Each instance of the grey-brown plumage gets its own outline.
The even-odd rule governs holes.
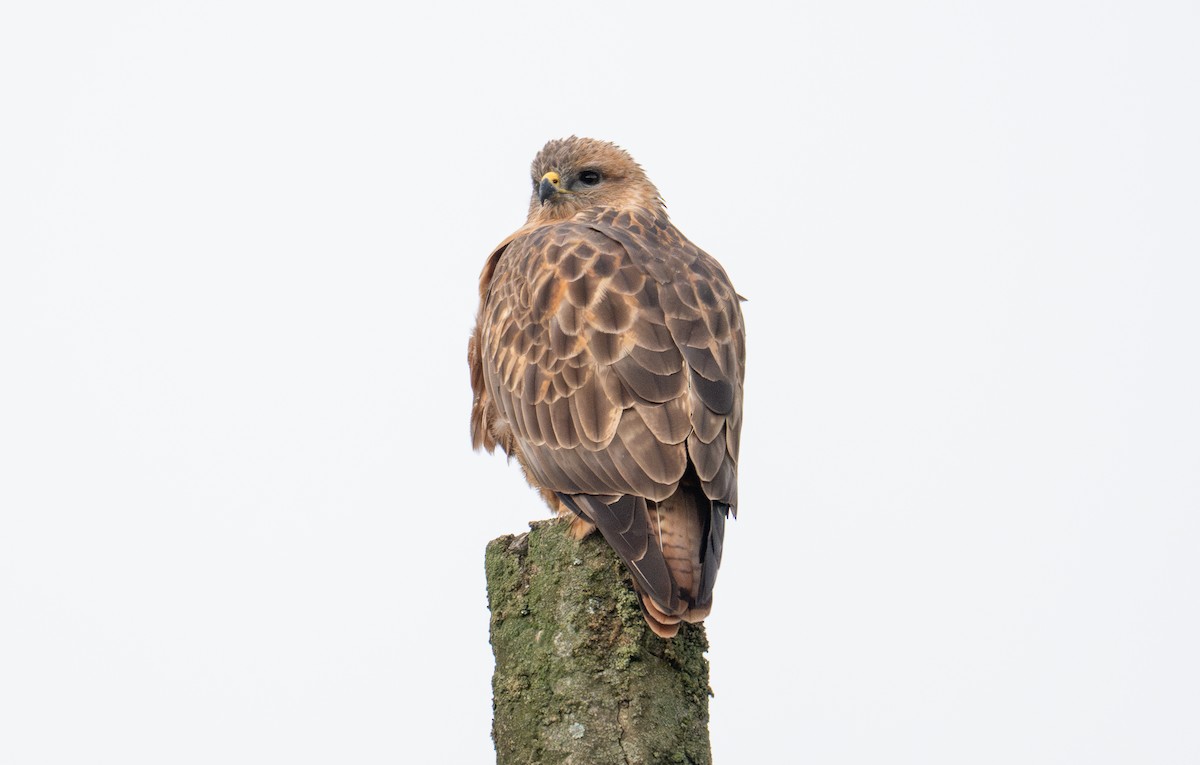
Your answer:
[[[680,621],[701,621],[710,611],[727,513],[736,512],[738,455],[745,349],[739,299],[720,264],[685,238],[670,222],[657,191],[628,153],[609,143],[574,137],[548,143],[532,163],[534,190],[527,222],[491,253],[480,280],[480,308],[468,352],[474,398],[471,422],[473,444],[491,451],[497,444],[521,463],[527,477],[556,511],[574,513],[579,535],[598,529],[631,569],[649,625],[662,637],[674,636]]]

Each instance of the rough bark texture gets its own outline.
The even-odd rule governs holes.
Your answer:
[[[596,533],[579,544],[569,537],[564,522],[533,522],[529,533],[492,540],[485,553],[493,651],[495,655],[493,736],[499,765],[528,765],[532,763],[606,764],[711,763],[708,729],[708,665],[703,653],[708,648],[703,626],[685,624],[674,640],[659,639],[646,627],[628,573],[610,547]]]

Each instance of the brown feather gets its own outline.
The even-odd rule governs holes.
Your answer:
[[[551,170],[560,174],[565,192],[542,204],[535,191],[527,224],[503,241],[489,256],[480,278],[480,309],[468,346],[472,391],[472,445],[492,451],[497,445],[519,461],[528,479],[554,509],[575,513],[580,534],[597,527],[631,569],[649,627],[664,638],[676,633],[681,621],[698,621],[708,614],[723,541],[725,514],[736,510],[736,483],[745,347],[739,300],[722,267],[671,225],[656,189],[627,154],[608,143],[574,138],[550,142],[533,162],[534,183]],[[570,183],[583,168],[599,172],[605,181],[592,189]]]

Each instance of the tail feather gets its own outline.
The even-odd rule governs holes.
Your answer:
[[[662,612],[648,595],[640,594],[640,602],[644,618],[652,631],[661,638],[672,638],[677,634],[682,620],[680,616],[666,614]]]
[[[633,495],[607,496],[558,494],[560,500],[573,512],[595,525],[629,568],[639,592],[643,613],[650,628],[661,637],[672,637],[678,632],[680,622],[701,622],[711,611],[713,588],[720,563],[728,504],[707,499],[697,481],[688,481],[688,475],[674,495],[657,503]]]

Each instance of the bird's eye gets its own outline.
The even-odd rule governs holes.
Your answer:
[[[601,174],[594,170],[585,170],[579,174],[579,181],[586,186],[596,186],[601,180]]]

